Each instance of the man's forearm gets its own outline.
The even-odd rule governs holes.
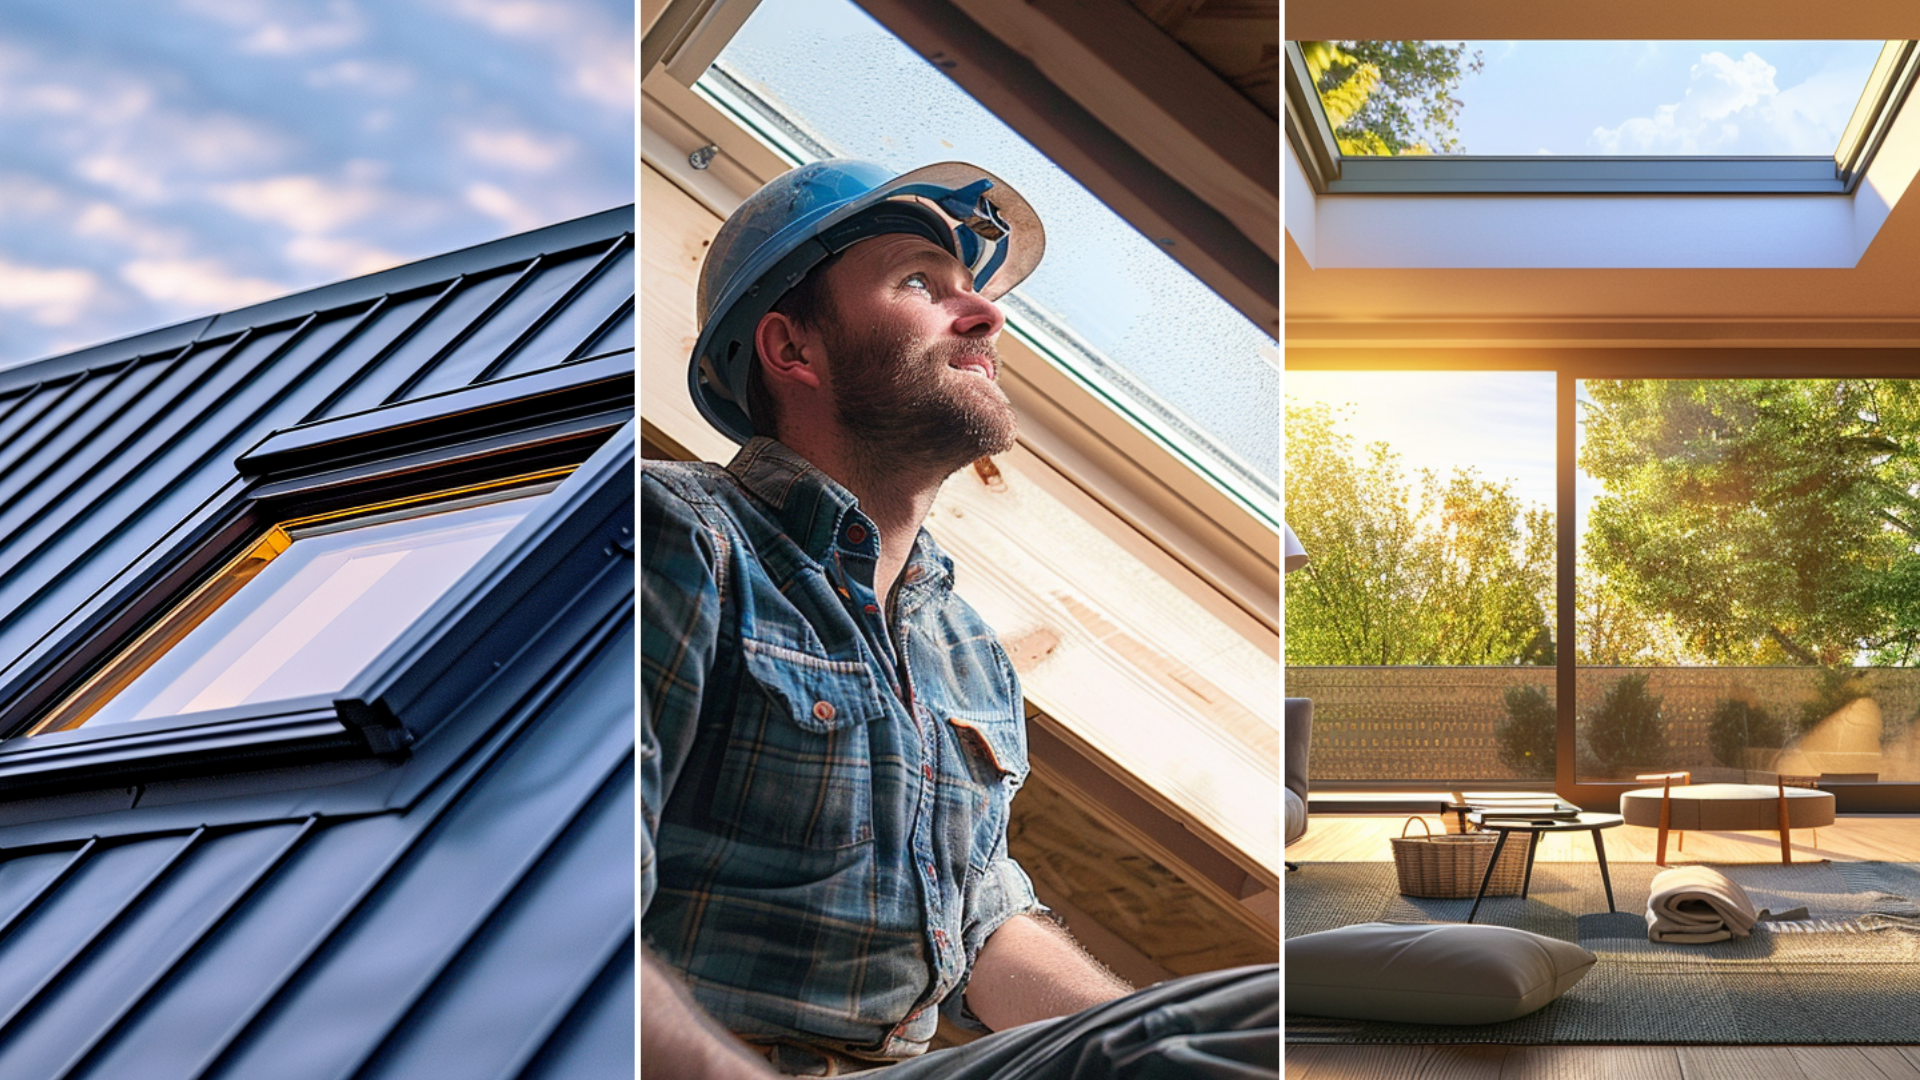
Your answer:
[[[642,949],[640,953],[641,1020],[640,1025],[641,1074],[683,1080],[757,1080],[778,1075],[764,1062],[752,1055],[747,1048],[717,1025],[685,995],[677,978]]]
[[[1063,929],[1041,919],[1023,915],[1010,919],[989,936],[976,958],[966,994],[968,1007],[988,1028],[997,1031],[1043,1019],[1071,1014],[1129,993],[1134,989],[1085,952]]]

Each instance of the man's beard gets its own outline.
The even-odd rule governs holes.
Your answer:
[[[979,458],[1002,452],[1014,445],[1017,421],[1011,406],[993,382],[972,383],[974,376],[949,374],[949,363],[971,355],[991,358],[996,376],[1000,366],[991,342],[963,339],[925,345],[910,335],[859,334],[836,326],[828,347],[837,421],[852,438],[861,468],[876,479],[905,470],[946,476]]]

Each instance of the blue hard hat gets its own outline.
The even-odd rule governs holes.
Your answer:
[[[816,265],[860,240],[889,233],[919,234],[942,246],[971,270],[976,291],[991,301],[1007,292],[1031,272],[1044,251],[1044,235],[1037,214],[1015,190],[988,172],[964,163],[938,163],[895,176],[883,166],[853,159],[830,159],[798,167],[773,179],[746,200],[721,226],[706,255],[699,283],[697,305],[701,333],[689,363],[689,389],[702,416],[734,441],[743,443],[755,433],[747,409],[747,377],[756,356],[754,335],[761,318]]]

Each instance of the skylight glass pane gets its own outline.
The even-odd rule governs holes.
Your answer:
[[[1358,156],[1419,153],[1486,155],[1669,156],[1833,156],[1873,71],[1884,41],[1766,41],[1440,41],[1302,43],[1328,121],[1343,154]]]
[[[764,0],[698,86],[797,160],[841,155],[875,161],[899,171],[952,159],[972,162],[1008,180],[1034,205],[1046,227],[1047,252],[1038,270],[1002,302],[1016,331],[1083,379],[1260,514],[1278,519],[1278,345],[896,37],[846,0]]]
[[[276,527],[179,605],[57,709],[36,731],[137,721],[334,692],[379,655],[533,508],[545,484],[429,505]]]

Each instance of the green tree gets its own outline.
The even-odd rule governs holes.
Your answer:
[[[1684,648],[1669,621],[1658,615],[1649,614],[1621,595],[1620,590],[1593,572],[1584,561],[1577,568],[1575,588],[1575,660],[1580,666],[1652,666],[1679,663]]]
[[[1427,469],[1411,484],[1385,442],[1357,451],[1332,408],[1317,404],[1287,407],[1287,518],[1312,558],[1306,569],[1286,576],[1287,663],[1298,665],[1447,665],[1550,664],[1555,661],[1549,618],[1553,608],[1554,526],[1550,511],[1522,505],[1508,484],[1488,482],[1470,470],[1457,470],[1446,482]]]
[[[1556,710],[1544,686],[1510,686],[1503,694],[1507,717],[1496,733],[1499,759],[1502,765],[1525,779],[1552,779],[1555,775],[1557,739],[1557,717]]]
[[[1607,488],[1593,503],[1584,545],[1589,560],[1611,589],[1646,616],[1670,623],[1690,653],[1716,664],[1841,664],[1867,652],[1877,663],[1908,664],[1920,643],[1920,384],[1901,380],[1843,380],[1634,380],[1589,382],[1581,465]]]
[[[1409,39],[1405,41],[1307,41],[1299,43],[1341,153],[1359,155],[1390,155],[1464,152],[1453,132],[1462,102],[1453,96],[1464,74],[1481,70],[1484,61],[1479,51],[1468,55],[1465,44],[1450,45]]]
[[[1602,702],[1585,720],[1582,726],[1588,749],[1605,777],[1620,777],[1664,767],[1668,756],[1667,726],[1663,714],[1663,698],[1647,692],[1648,674],[1638,673],[1624,676],[1608,689]]]

